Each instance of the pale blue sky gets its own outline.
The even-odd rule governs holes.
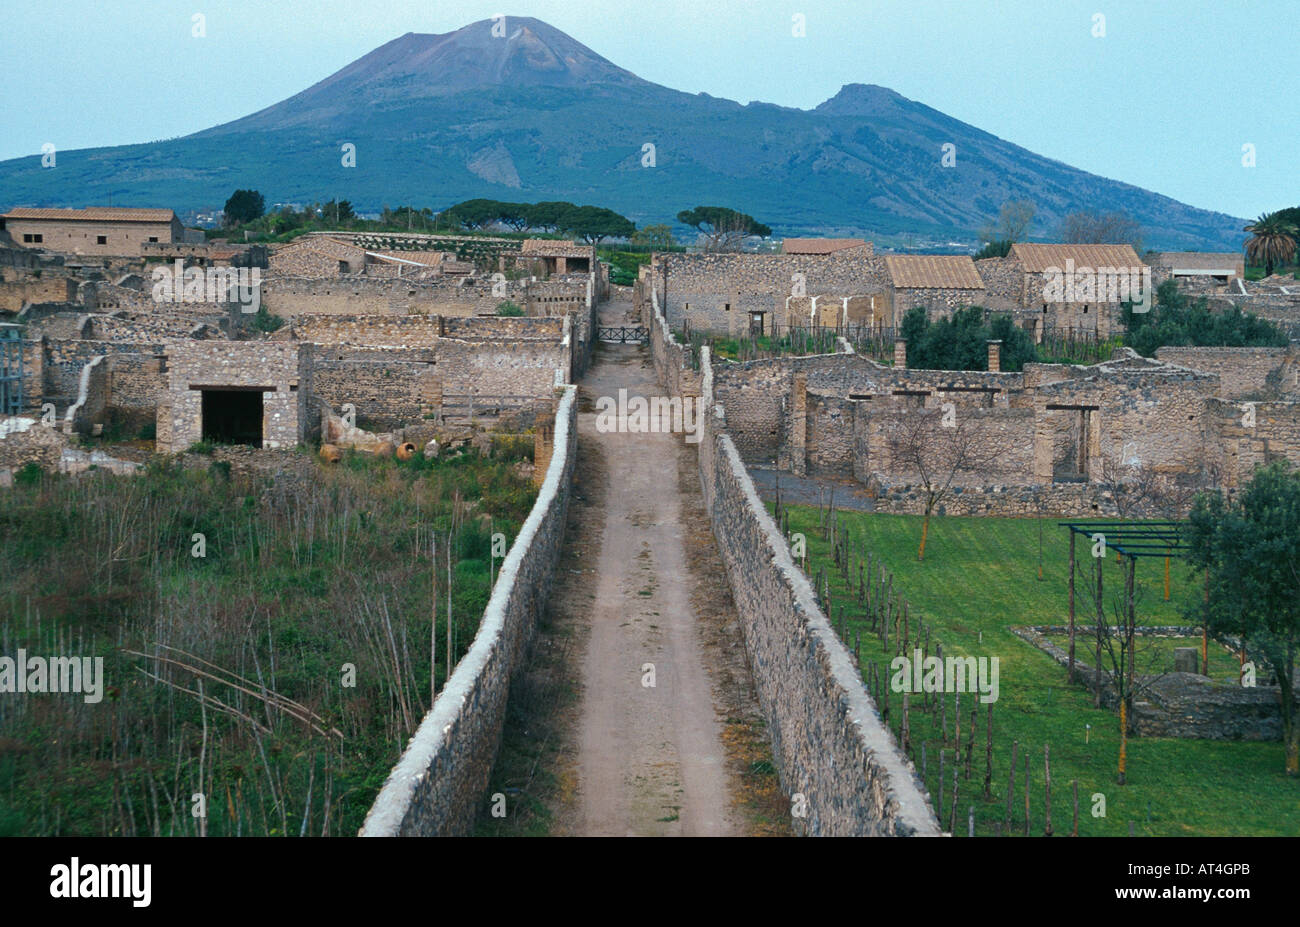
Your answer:
[[[0,101],[0,159],[38,153],[47,140],[62,150],[177,137],[248,114],[299,91],[405,31],[442,33],[496,14],[538,16],[642,78],[690,92],[811,109],[848,82],[878,83],[1038,153],[1199,206],[1250,218],[1266,210],[1300,204],[1300,96],[1296,74],[1300,3],[1294,0],[1010,0],[954,2],[923,0],[461,0],[455,3],[399,0],[291,2],[57,0],[51,3],[7,4],[0,44],[7,77]],[[192,15],[205,15],[207,38],[191,37]],[[1242,167],[1242,145],[1255,146],[1256,167]],[[793,15],[803,15],[807,37],[792,36]],[[1105,16],[1105,37],[1093,37],[1095,13]]]

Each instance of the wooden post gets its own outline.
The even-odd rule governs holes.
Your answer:
[[[959,759],[960,755],[961,739],[961,730],[960,723],[961,719],[960,698],[960,692],[954,691],[954,732],[955,760]]]
[[[860,648],[861,634],[860,628],[854,630],[854,650],[855,662],[860,662]]]
[[[1045,764],[1045,836],[1049,837],[1053,835],[1051,815],[1051,786],[1050,763],[1050,744],[1045,744],[1045,752],[1044,756]]]
[[[927,776],[928,757],[927,754],[927,741],[922,741],[921,748],[921,756],[922,778],[924,782]]]
[[[1164,601],[1170,601],[1170,557],[1166,556],[1164,559]]]
[[[906,754],[910,752],[910,735],[909,712],[909,693],[905,687],[902,696],[902,727],[901,731],[902,751]]]
[[[1070,536],[1068,594],[1068,613],[1069,635],[1068,658],[1068,673],[1067,678],[1070,683],[1074,683],[1075,657],[1076,621],[1075,602],[1075,557],[1076,533],[1071,527]]]
[[[945,752],[941,742],[939,757],[939,766],[938,787],[936,791],[937,801],[936,816],[942,825],[943,809],[944,773],[945,769]]]
[[[953,776],[953,791],[950,815],[950,821],[949,832],[955,835],[955,829],[957,817],[958,805],[959,771],[959,765],[956,754],[954,755]]]
[[[973,805],[968,807],[968,836],[973,838],[975,835],[975,810]]]
[[[1024,826],[1024,833],[1027,838],[1030,834],[1030,791],[1029,758],[1029,750],[1024,751],[1024,807],[1025,811]]]
[[[1207,565],[1205,580],[1205,616],[1203,620],[1202,663],[1202,671],[1203,675],[1209,676],[1208,661],[1208,632],[1210,589],[1210,578],[1209,569]]]
[[[946,718],[946,701],[943,696],[943,676],[942,669],[943,653],[941,643],[936,643],[936,656],[940,664],[941,669],[940,676],[940,686],[939,690],[936,694],[940,705],[941,717],[941,738],[943,743],[947,743]]]
[[[984,797],[986,801],[991,799],[991,788],[993,749],[993,703],[989,702],[987,708],[986,758],[986,774],[984,782]]]
[[[1099,709],[1101,705],[1101,688],[1102,628],[1104,616],[1103,577],[1104,558],[1096,557],[1094,563],[1096,574],[1096,625],[1095,630],[1096,644],[1095,665],[1094,674],[1095,678],[1094,707]]]
[[[969,780],[971,776],[971,771],[973,751],[975,740],[975,734],[978,712],[977,708],[972,708],[970,718],[969,732],[966,750],[964,777]]]
[[[1012,797],[1014,793],[1015,781],[1015,772],[1017,756],[1018,741],[1013,740],[1008,787],[1004,820],[1005,827],[1008,834],[1010,834]]]
[[[1078,837],[1078,784],[1077,780],[1072,780],[1073,804],[1073,827],[1071,836]]]

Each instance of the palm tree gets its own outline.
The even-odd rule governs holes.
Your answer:
[[[1265,264],[1266,268],[1265,276],[1272,276],[1275,264],[1283,265],[1292,260],[1296,252],[1296,235],[1300,233],[1296,226],[1277,213],[1273,212],[1262,215],[1251,224],[1244,227],[1244,231],[1251,232],[1253,236],[1245,242],[1246,257],[1254,264]]]

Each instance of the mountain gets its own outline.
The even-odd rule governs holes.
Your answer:
[[[219,206],[239,186],[261,190],[269,203],[348,199],[360,212],[411,203],[439,208],[473,196],[521,201],[566,200],[614,208],[638,222],[671,222],[677,211],[704,203],[734,206],[771,225],[777,234],[913,234],[934,239],[969,238],[1010,198],[1031,198],[1038,206],[1034,232],[1050,237],[1065,214],[1078,209],[1125,210],[1143,225],[1148,244],[1168,249],[1239,249],[1243,220],[1205,210],[1035,154],[885,88],[853,83],[811,111],[688,94],[643,80],[538,19],[506,17],[504,35],[488,19],[443,35],[406,33],[293,97],[241,119],[181,138],[146,144],[59,152],[57,170],[42,170],[37,156],[0,162],[0,205],[167,205],[179,209]],[[957,168],[940,166],[941,145],[956,145]],[[356,167],[342,166],[344,143],[356,145]],[[646,143],[654,145],[655,166],[642,166]]]

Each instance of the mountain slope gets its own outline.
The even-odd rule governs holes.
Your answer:
[[[733,204],[782,232],[899,233],[968,238],[1010,198],[1031,198],[1039,207],[1034,229],[1050,235],[1065,214],[1079,208],[1125,209],[1143,224],[1150,244],[1168,248],[1239,248],[1242,220],[1203,210],[1039,156],[885,88],[853,83],[811,111],[691,95],[642,80],[540,20],[508,16],[504,35],[495,35],[489,19],[441,36],[408,33],[376,49],[299,94],[244,118],[182,138],[150,144],[60,152],[57,171],[42,170],[36,157],[0,162],[0,204],[15,205],[163,204],[180,209],[219,206],[236,187],[255,187],[272,203],[347,198],[361,211],[407,203],[440,207],[474,196],[530,201],[561,199],[612,207],[640,222],[670,221],[678,210],[702,203]],[[957,168],[940,167],[940,147],[955,144]],[[343,143],[356,145],[356,168],[341,166]],[[642,167],[644,144],[655,145],[655,167]]]

